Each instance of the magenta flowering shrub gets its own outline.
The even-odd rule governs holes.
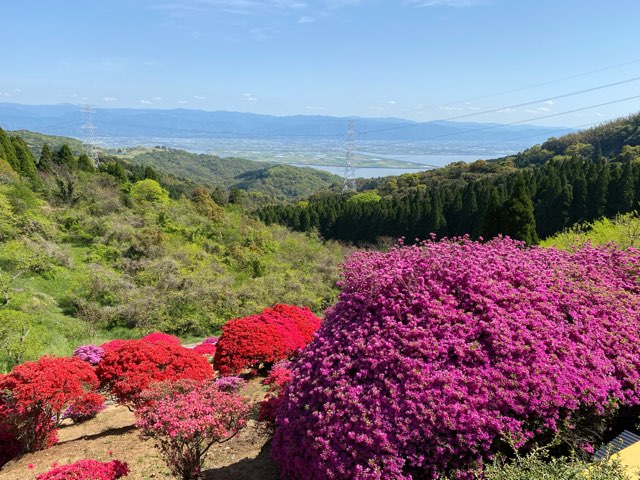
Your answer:
[[[448,474],[470,479],[508,438],[519,447],[532,442],[544,443],[557,430],[578,428],[578,418],[603,416],[621,405],[639,404],[640,358],[640,251],[588,246],[572,253],[540,248],[525,248],[523,243],[501,238],[482,244],[464,238],[396,248],[387,253],[365,252],[355,253],[345,266],[339,303],[329,311],[316,337],[294,364],[291,383],[277,412],[272,454],[282,468],[282,477],[294,480],[417,480]]]
[[[215,345],[218,343],[219,337],[215,336],[211,336],[204,339],[201,343],[204,344],[208,344]]]
[[[86,460],[81,460],[71,464],[55,467],[49,471],[36,476],[36,480],[116,480],[128,476],[129,470],[127,463],[116,460],[108,462],[101,462],[96,460],[88,459]]]
[[[174,476],[186,480],[198,480],[203,478],[202,469],[206,453],[213,444],[235,436],[245,425],[250,410],[249,406],[240,395],[222,391],[212,383],[178,382],[173,386],[167,382],[161,382],[142,394],[144,399],[143,406],[136,410],[136,425],[141,429],[143,437],[154,439],[157,447]]]
[[[93,365],[97,365],[100,361],[104,354],[104,350],[102,347],[90,344],[77,347],[72,355]]]
[[[219,377],[213,382],[216,387],[220,390],[226,392],[236,392],[243,388],[247,383],[243,378],[236,376],[228,376],[226,377]]]

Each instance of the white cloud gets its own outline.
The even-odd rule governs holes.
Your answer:
[[[464,109],[462,107],[452,106],[445,106],[441,105],[437,108],[446,112],[456,112],[461,111]]]
[[[199,95],[195,95],[193,98],[199,100],[203,100],[207,98],[204,96]]]
[[[109,103],[116,102],[119,100],[115,97],[107,96],[102,98],[103,101]]]
[[[11,95],[11,93],[2,91],[0,91],[0,96],[3,97],[10,97]]]
[[[320,111],[325,110],[325,107],[309,105],[305,107],[306,110],[313,111]]]
[[[21,93],[22,91],[22,89],[20,88],[14,88],[13,91],[15,93]]]
[[[144,99],[141,99],[140,102],[141,104],[148,105],[152,104],[152,102],[148,100]]]
[[[251,103],[255,103],[258,101],[256,97],[254,97],[252,93],[244,93],[243,96],[243,98],[247,101]]]
[[[177,103],[183,105],[183,104],[187,104],[190,103],[186,100],[178,100]]]
[[[69,96],[67,97],[73,98],[77,98],[79,95],[76,93],[72,93],[67,95]]]
[[[544,102],[548,105],[554,105],[555,103],[554,101],[550,100],[546,101],[548,102]]]
[[[156,101],[160,101],[163,99],[160,97],[155,96],[157,97],[152,97],[152,99],[150,100]]]
[[[313,23],[317,20],[313,17],[307,16],[303,16],[301,17],[300,17],[297,23],[299,24],[312,23]]]
[[[374,111],[383,111],[384,109],[383,107],[375,105],[369,105],[368,108],[369,110]]]
[[[535,114],[543,114],[548,113],[552,111],[550,108],[546,107],[537,107],[539,108],[531,109],[526,109],[525,112]]]
[[[395,105],[398,103],[394,100],[391,100],[387,102],[387,104],[391,105]]]

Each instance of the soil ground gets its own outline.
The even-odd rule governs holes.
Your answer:
[[[26,454],[6,464],[0,471],[0,480],[33,480],[36,474],[48,471],[53,463],[61,465],[88,458],[103,461],[117,459],[128,462],[131,472],[126,480],[168,479],[172,477],[151,440],[142,440],[134,424],[134,415],[125,407],[111,405],[94,419],[78,425],[66,422],[58,432],[59,443],[47,450]],[[270,455],[271,438],[253,418],[239,435],[225,443],[213,446],[208,454],[205,466],[206,480],[278,480],[277,469]],[[261,378],[251,380],[241,393],[253,402],[261,401],[265,390],[260,383]]]

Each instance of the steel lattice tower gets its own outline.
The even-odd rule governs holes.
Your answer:
[[[344,168],[343,183],[342,192],[344,193],[352,191],[356,191],[356,178],[355,155],[355,142],[356,140],[355,125],[353,120],[349,120],[348,125],[346,147],[346,154]]]
[[[83,141],[86,153],[93,161],[95,166],[99,167],[99,158],[96,146],[96,142],[94,134],[96,127],[92,121],[93,114],[96,108],[91,105],[85,105],[82,110],[83,114],[84,123],[81,127],[85,132],[85,139]]]

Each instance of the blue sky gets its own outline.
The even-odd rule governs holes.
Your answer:
[[[221,109],[282,115],[297,114],[396,116],[422,121],[440,119],[512,105],[640,76],[639,28],[640,4],[637,0],[271,0],[30,0],[3,2],[0,41],[3,46],[3,67],[0,76],[0,101],[23,103],[90,103],[104,107]],[[513,122],[602,103],[640,94],[640,80],[582,95],[471,117],[469,121]],[[530,122],[543,125],[584,125],[640,110],[640,98],[604,107]],[[629,62],[634,63],[572,78],[567,77]],[[501,95],[495,94],[539,83],[548,84]]]

